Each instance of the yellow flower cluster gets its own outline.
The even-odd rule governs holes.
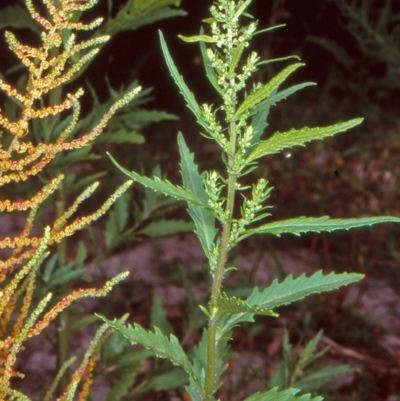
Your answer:
[[[0,261],[0,399],[17,396],[17,391],[10,389],[10,379],[17,374],[13,369],[17,354],[27,339],[38,334],[54,320],[57,315],[74,301],[83,297],[104,296],[123,276],[118,276],[99,290],[89,289],[75,291],[65,297],[40,318],[51,298],[51,294],[47,295],[32,312],[32,300],[35,287],[35,274],[46,256],[49,245],[56,243],[99,218],[132,183],[126,182],[94,213],[69,221],[81,202],[88,198],[97,187],[96,183],[87,188],[64,213],[55,220],[42,235],[32,234],[38,209],[57,189],[64,177],[62,173],[47,183],[34,195],[27,199],[7,197],[16,184],[37,176],[60,152],[77,149],[88,145],[102,132],[111,117],[140,91],[139,87],[133,90],[117,102],[102,116],[97,124],[91,131],[73,139],[69,139],[77,125],[80,109],[79,98],[84,94],[81,88],[74,93],[68,93],[59,104],[51,104],[50,94],[67,82],[99,52],[97,47],[108,40],[109,36],[102,36],[77,43],[76,31],[93,29],[101,23],[101,18],[87,24],[76,21],[76,16],[95,5],[96,0],[42,0],[48,11],[45,18],[36,11],[31,0],[26,0],[27,7],[33,19],[40,24],[42,30],[40,47],[33,47],[20,43],[13,33],[7,32],[5,36],[9,47],[27,69],[27,84],[22,92],[0,79],[0,89],[20,106],[17,119],[12,119],[0,110],[0,124],[1,130],[0,142],[0,213],[25,213],[25,225],[18,235],[0,238],[0,249],[9,249],[9,258]],[[34,120],[57,116],[69,110],[73,113],[66,128],[51,142],[34,142],[32,133]],[[96,352],[94,347],[89,359],[85,361],[75,383],[66,393],[70,393],[85,371],[88,378],[93,368],[93,356]],[[87,394],[90,382],[89,378],[82,393]],[[70,63],[72,57],[79,55],[79,61]],[[16,323],[11,323],[11,315],[17,316]],[[99,345],[100,337],[95,345]]]

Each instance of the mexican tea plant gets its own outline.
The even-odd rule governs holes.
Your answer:
[[[157,357],[167,359],[187,373],[186,391],[193,401],[209,401],[218,399],[218,390],[221,385],[221,376],[228,366],[225,361],[233,328],[244,322],[252,322],[255,315],[277,316],[277,307],[290,304],[309,295],[333,290],[362,279],[364,275],[354,273],[330,274],[324,275],[320,270],[308,278],[303,274],[295,279],[290,274],[281,282],[275,280],[266,288],[253,288],[249,296],[242,298],[228,295],[223,289],[224,279],[228,270],[232,269],[228,263],[229,252],[242,241],[254,235],[268,235],[279,236],[283,234],[299,235],[308,232],[327,232],[343,230],[386,222],[400,222],[399,218],[389,216],[337,219],[327,217],[298,217],[279,221],[273,220],[268,202],[272,188],[265,178],[259,178],[251,187],[245,184],[244,177],[256,169],[261,158],[304,145],[309,141],[322,139],[347,130],[361,123],[359,118],[325,127],[295,129],[271,134],[264,131],[270,107],[294,93],[313,83],[304,83],[281,89],[282,83],[304,64],[299,62],[286,66],[266,84],[250,80],[262,65],[275,60],[262,60],[256,52],[248,50],[251,38],[275,28],[257,30],[257,21],[246,11],[252,0],[218,0],[210,7],[211,17],[206,20],[210,34],[201,29],[199,35],[180,38],[187,42],[199,42],[207,78],[222,100],[219,105],[205,104],[199,105],[174,64],[163,35],[160,31],[161,47],[170,73],[201,128],[201,134],[209,139],[217,142],[221,150],[224,173],[205,171],[200,175],[182,134],[177,134],[181,159],[180,163],[183,185],[179,186],[158,177],[149,178],[123,168],[113,159],[119,168],[133,180],[149,188],[187,203],[189,213],[195,226],[195,231],[207,259],[212,282],[208,307],[201,307],[208,321],[198,345],[189,357],[174,335],[167,336],[156,326],[153,331],[144,329],[139,324],[127,325],[101,317],[111,327],[117,330],[133,344],[140,344]],[[303,395],[295,388],[281,389],[274,387],[264,392],[253,394],[245,401],[308,400],[322,400],[319,396]]]
[[[100,135],[113,115],[136,96],[141,87],[134,87],[97,117],[96,123],[85,133],[78,135],[76,131],[79,125],[80,101],[84,91],[80,88],[74,92],[64,93],[58,89],[70,81],[98,52],[98,47],[110,39],[105,35],[86,40],[78,40],[78,32],[94,30],[101,22],[101,17],[90,23],[79,22],[80,14],[96,5],[96,0],[81,1],[69,0],[43,0],[46,16],[39,14],[31,0],[26,0],[26,7],[33,21],[40,26],[40,38],[38,47],[22,44],[12,32],[6,32],[5,36],[8,46],[26,69],[26,79],[14,86],[1,79],[0,88],[6,95],[7,100],[0,114],[1,135],[0,148],[0,218],[18,217],[24,222],[20,232],[3,234],[0,240],[0,249],[5,251],[0,262],[0,399],[28,400],[26,396],[12,388],[12,379],[25,376],[15,368],[17,358],[28,340],[40,334],[75,301],[85,297],[105,296],[115,284],[128,275],[123,273],[110,280],[101,288],[79,288],[57,297],[50,290],[40,299],[36,301],[39,269],[50,252],[52,246],[59,244],[77,231],[87,226],[104,214],[131,185],[130,180],[123,184],[94,212],[75,218],[78,207],[94,193],[99,183],[93,182],[84,189],[78,197],[42,229],[41,210],[54,200],[53,196],[63,184],[64,174],[59,171],[55,175],[51,163],[64,151],[73,152],[88,146]],[[61,390],[60,401],[73,399],[80,383],[79,397],[84,400],[89,393],[93,370],[96,364],[100,346],[109,332],[104,324],[99,330],[71,379]],[[63,361],[59,374],[44,399],[50,399],[62,377],[72,364],[73,358]],[[54,271],[55,263],[48,263],[43,274],[49,280],[58,273]]]

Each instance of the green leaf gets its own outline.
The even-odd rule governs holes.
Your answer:
[[[90,325],[91,325],[99,320],[95,317],[97,316],[89,315],[91,316],[86,316],[76,321],[75,321],[71,324],[69,324],[67,329],[71,336],[72,334],[72,333]]]
[[[220,313],[238,314],[247,313],[263,315],[274,316],[278,316],[276,313],[269,309],[267,309],[253,305],[248,304],[246,301],[240,299],[233,296],[229,296],[223,292],[218,299],[218,309]]]
[[[133,11],[135,11],[141,14],[149,14],[155,10],[160,8],[163,7],[172,5],[176,6],[180,5],[182,0],[135,0],[133,3]]]
[[[133,131],[129,133],[127,130],[121,129],[120,131],[114,132],[102,133],[96,140],[97,143],[121,143],[142,144],[145,142],[143,135]]]
[[[44,271],[43,275],[43,279],[47,284],[51,278],[53,272],[56,266],[56,265],[58,258],[58,254],[54,253],[47,262]]]
[[[247,111],[252,109],[258,104],[270,96],[286,79],[290,74],[300,67],[304,65],[303,63],[297,63],[287,67],[273,78],[266,84],[262,86],[250,94],[239,107],[232,119],[237,119],[241,115]]]
[[[157,237],[166,236],[182,232],[192,232],[194,228],[193,223],[182,220],[169,220],[163,219],[151,223],[146,226],[137,233],[145,235],[152,237]]]
[[[72,184],[68,189],[70,192],[75,191],[80,191],[87,188],[87,187],[107,174],[106,172],[101,172],[93,174],[84,176],[83,177],[78,179],[72,183]]]
[[[132,367],[128,371],[121,374],[116,382],[112,386],[111,390],[108,392],[107,396],[106,401],[119,401],[123,399],[123,397],[127,395],[130,388],[134,385],[137,375],[140,371],[142,367],[140,363],[137,363],[136,366]]]
[[[150,391],[154,391],[159,392],[178,388],[184,385],[188,382],[188,377],[187,373],[180,368],[170,368],[166,371],[162,372],[152,372],[153,374],[147,379],[145,384],[140,388],[140,393],[144,393]]]
[[[0,29],[2,30],[6,28],[21,29],[28,29],[40,35],[41,31],[38,24],[33,20],[29,12],[26,7],[18,4],[1,8],[0,17]]]
[[[235,21],[244,13],[246,9],[250,4],[252,0],[246,0],[241,3],[236,11],[236,12],[233,18],[233,21]]]
[[[234,49],[232,53],[232,58],[229,64],[229,68],[228,75],[229,76],[234,73],[235,69],[237,66],[240,60],[242,55],[245,48],[245,44],[242,42],[243,43],[239,43]]]
[[[88,251],[87,253],[87,249],[85,245],[81,240],[79,243],[77,252],[75,256],[75,266],[79,268],[82,268],[87,257]]]
[[[256,228],[247,230],[247,232],[239,239],[241,240],[253,234],[270,234],[278,236],[286,233],[296,235],[309,232],[330,232],[338,230],[347,230],[360,227],[371,226],[375,224],[392,222],[396,223],[400,223],[400,217],[388,216],[367,217],[361,218],[333,219],[328,216],[316,217],[303,217],[294,218],[270,223],[268,223]]]
[[[299,130],[295,129],[283,133],[277,132],[268,139],[259,143],[246,159],[247,163],[249,163],[265,155],[278,153],[282,150],[296,146],[303,146],[310,141],[320,139],[337,134],[337,133],[345,131],[361,123],[364,119],[358,118],[346,122],[332,125],[332,126],[311,128],[305,127]]]
[[[279,390],[276,388],[260,393],[258,392],[253,394],[249,397],[248,397],[243,401],[323,401],[323,398],[319,396],[313,397],[309,394],[297,395],[301,391],[298,389],[292,389],[294,388],[283,390]]]
[[[172,328],[167,318],[166,312],[163,306],[162,301],[160,297],[156,295],[153,298],[150,320],[150,326],[159,328],[164,334],[168,335],[172,333]]]
[[[321,329],[307,344],[304,348],[296,364],[295,369],[293,375],[294,381],[298,377],[302,375],[306,367],[316,360],[316,359],[326,352],[324,350],[321,355],[315,353],[319,342],[323,332]],[[324,349],[327,350],[328,348]]]
[[[165,195],[170,196],[178,200],[184,201],[191,204],[203,207],[208,207],[204,205],[194,196],[187,190],[179,186],[176,186],[167,180],[160,179],[159,177],[155,177],[152,179],[140,175],[135,172],[134,171],[130,172],[118,164],[112,156],[108,152],[108,154],[112,161],[117,167],[121,171],[133,180],[138,182],[144,186],[150,188],[155,191],[161,192]]]
[[[87,270],[85,268],[81,268],[75,269],[74,266],[74,262],[71,263],[56,269],[52,275],[50,280],[48,284],[48,288],[50,289],[60,285],[62,285],[70,282],[84,274]]]
[[[159,31],[160,40],[161,46],[167,65],[172,76],[175,82],[179,88],[181,93],[185,99],[189,108],[194,114],[198,122],[203,128],[207,129],[207,125],[202,116],[200,107],[196,101],[194,96],[192,92],[188,88],[185,83],[182,77],[179,73],[176,67],[170,54],[166,43],[163,35],[161,31]]]
[[[134,345],[138,344],[150,351],[158,358],[167,359],[173,363],[174,365],[182,367],[189,375],[193,375],[193,369],[191,364],[180,344],[178,339],[172,334],[168,337],[163,334],[157,327],[154,328],[154,332],[145,330],[139,324],[129,325],[125,325],[117,321],[118,320],[111,321],[99,315],[96,315],[110,327],[118,331],[119,332]]]
[[[211,61],[207,53],[207,50],[204,42],[200,42],[200,47],[202,55],[204,67],[205,67],[206,75],[211,83],[218,93],[222,94],[221,89],[218,84],[218,81],[217,76],[214,69],[211,64]],[[204,31],[202,27],[200,30],[200,35],[204,34]]]
[[[183,136],[180,132],[178,135],[178,143],[181,159],[181,173],[184,186],[203,204],[208,205],[208,196],[205,191],[202,178],[198,172],[197,167],[194,163],[194,156],[190,152],[184,140]],[[200,242],[205,253],[209,258],[217,231],[215,224],[215,218],[210,212],[203,207],[189,205],[188,211],[193,220],[196,228],[195,232],[200,241]]]
[[[196,42],[200,42],[215,43],[215,41],[212,37],[202,34],[201,35],[197,35],[189,37],[184,36],[182,35],[178,35],[178,37],[184,41],[189,43]]]
[[[110,249],[114,241],[118,235],[122,233],[126,226],[129,213],[128,212],[128,203],[129,197],[125,194],[118,198],[114,204],[112,209],[109,215],[106,225],[105,238],[106,248]]]
[[[320,369],[314,373],[308,375],[300,381],[297,381],[292,385],[299,388],[303,391],[308,391],[312,392],[320,389],[324,386],[329,383],[337,377],[341,375],[348,375],[355,370],[348,365],[342,365],[334,367],[329,367]]]
[[[275,279],[270,286],[264,289],[254,288],[251,294],[246,300],[247,303],[256,307],[267,309],[274,309],[281,306],[289,304],[304,298],[309,295],[334,290],[342,286],[356,282],[362,279],[365,275],[356,273],[346,273],[336,274],[332,272],[328,275],[323,275],[322,271],[318,271],[313,275],[307,278],[304,274],[294,280],[292,275],[287,276],[285,280],[280,283]]]
[[[305,82],[305,83],[294,85],[288,88],[276,93],[273,92],[272,95],[260,103],[251,110],[250,115],[253,115],[258,113],[262,110],[276,104],[280,101],[285,99],[291,95],[304,88],[310,86],[315,86],[317,83],[309,82]]]
[[[100,28],[99,33],[113,36],[120,32],[130,30],[135,30],[143,26],[152,24],[163,19],[179,16],[187,16],[186,12],[180,9],[173,8],[170,6],[179,6],[182,0],[129,0],[119,10],[115,18],[109,17],[104,25]]]

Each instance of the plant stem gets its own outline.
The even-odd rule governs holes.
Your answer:
[[[68,309],[66,309],[60,313],[57,319],[57,351],[58,357],[57,361],[58,369],[59,371],[63,365],[69,358],[69,339],[68,328],[69,316]],[[64,183],[61,183],[58,192],[59,198],[56,202],[56,206],[57,218],[63,215],[65,211],[65,192]],[[65,238],[57,245],[58,259],[58,266],[61,267],[66,265],[67,261],[67,242]],[[69,369],[67,369],[61,378],[59,384],[59,394],[62,394],[69,382]]]
[[[226,208],[226,214],[227,218],[222,222],[223,228],[221,238],[221,242],[218,255],[217,266],[213,278],[213,282],[211,296],[211,303],[210,308],[211,316],[208,323],[208,362],[206,378],[206,396],[205,400],[209,401],[213,400],[216,357],[218,357],[218,345],[216,339],[216,334],[218,319],[217,313],[218,309],[217,301],[222,285],[222,281],[226,265],[227,256],[229,251],[229,242],[231,231],[231,221],[233,213],[237,175],[229,173],[228,184]],[[234,122],[230,122],[229,133],[230,131],[230,151],[228,157],[228,164],[231,169],[234,164],[234,160],[236,149],[236,126]]]

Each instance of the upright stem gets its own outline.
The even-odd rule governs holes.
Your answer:
[[[57,359],[58,371],[62,366],[69,358],[69,337],[68,332],[69,316],[68,309],[64,309],[57,317],[57,353],[58,357]],[[57,217],[60,217],[65,211],[65,207],[66,203],[65,198],[65,192],[64,183],[61,183],[58,193],[59,197],[56,203],[56,207]],[[65,238],[57,245],[58,257],[58,263],[59,267],[65,266],[67,263],[67,242]],[[61,378],[59,384],[59,394],[62,394],[69,382],[69,371],[68,369]]]
[[[69,335],[68,331],[69,317],[69,309],[65,309],[57,316],[57,366],[59,371],[69,357],[70,353],[69,344]],[[59,187],[57,192],[58,198],[56,201],[56,214],[57,218],[61,217],[65,212],[66,208],[66,190],[64,182],[62,182]],[[68,247],[66,238],[63,238],[57,246],[58,260],[58,266],[63,268],[67,263]],[[57,86],[49,95],[49,99],[50,107],[61,103],[62,97],[62,88]],[[70,377],[70,371],[68,368],[61,378],[59,383],[58,390],[59,394],[62,394],[68,385]],[[60,120],[60,115],[58,114],[50,118],[49,131],[55,128]],[[49,51],[51,57],[56,57],[59,53],[59,48],[54,48]],[[46,140],[50,140],[47,136]],[[48,136],[51,135],[48,131]]]
[[[208,323],[208,359],[206,379],[206,401],[212,401],[214,392],[214,383],[216,359],[218,356],[218,344],[216,340],[216,335],[218,319],[217,315],[218,309],[217,301],[222,285],[223,276],[225,269],[227,257],[229,250],[229,242],[231,231],[231,220],[233,213],[237,175],[230,173],[228,179],[226,210],[227,219],[222,222],[223,227],[217,262],[217,266],[214,275],[211,296],[211,303],[210,308],[211,316]],[[228,156],[228,161],[229,167],[233,167],[236,148],[236,126],[234,122],[230,122],[229,133],[230,131],[230,152]]]

